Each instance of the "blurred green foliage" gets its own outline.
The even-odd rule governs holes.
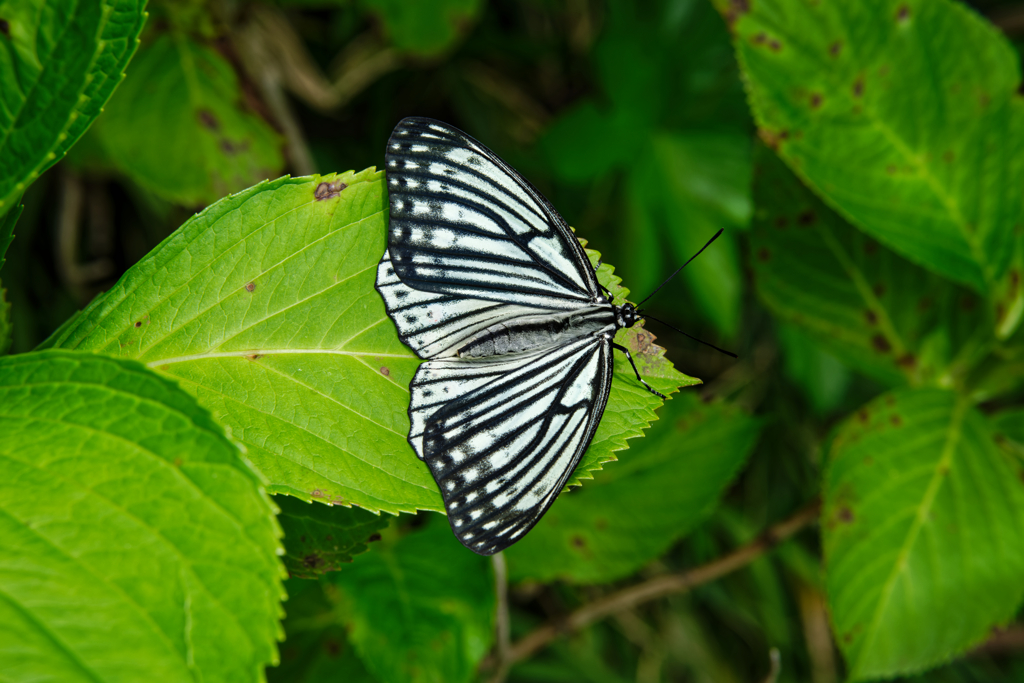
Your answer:
[[[720,228],[726,234],[650,301],[648,325],[677,369],[705,380],[660,409],[658,423],[608,462],[650,420],[652,408],[622,389],[578,475],[595,479],[567,495],[508,557],[510,630],[515,641],[625,588],[719,560],[821,497],[821,525],[685,594],[630,605],[499,672],[511,681],[832,681],[863,679],[984,683],[1024,679],[1021,638],[1024,423],[1024,115],[1021,85],[1024,3],[1015,0],[824,2],[800,0],[279,0],[274,3],[156,0],[146,8],[126,0],[9,0],[0,9],[0,348],[16,354],[0,362],[0,436],[0,480],[31,470],[35,487],[0,500],[19,505],[0,546],[17,549],[0,568],[0,593],[16,585],[31,614],[45,614],[52,594],[83,602],[96,586],[69,570],[59,592],[23,580],[40,574],[35,534],[71,551],[76,547],[74,498],[124,504],[109,519],[150,521],[140,536],[161,550],[182,547],[181,595],[141,551],[124,550],[141,569],[118,579],[165,633],[134,653],[206,679],[231,674],[280,681],[466,681],[498,674],[493,568],[457,544],[438,515],[434,483],[403,442],[404,388],[417,362],[393,337],[371,286],[386,227],[378,173],[387,136],[403,115],[430,116],[456,124],[485,143],[529,178],[611,265],[638,302]],[[260,476],[209,478],[147,455],[190,438],[210,443],[195,456]],[[275,528],[259,486],[276,493],[288,578],[279,666],[268,643],[278,618]],[[113,438],[124,469],[92,461],[65,438],[82,430]],[[22,681],[45,653],[0,637],[0,668]],[[50,626],[76,643],[109,642],[72,609]],[[195,650],[180,627],[191,595],[226,599],[188,622],[209,637]],[[665,381],[676,376],[644,333],[630,342],[651,350],[643,369]],[[40,448],[76,462],[88,484],[28,456]],[[239,560],[234,547],[252,555],[249,600],[224,567]],[[257,353],[266,348],[342,351],[327,362]],[[309,200],[322,182],[352,186],[334,203]],[[52,411],[53,434],[38,427],[26,396]],[[736,363],[670,328],[739,352]],[[102,625],[138,618],[127,600]],[[180,535],[180,518],[211,534]],[[99,361],[85,351],[140,360]],[[117,565],[102,553],[83,566]],[[60,495],[32,505],[47,485]],[[37,383],[59,398],[40,402]],[[219,636],[217,609],[231,614]],[[234,656],[212,657],[214,641]]]

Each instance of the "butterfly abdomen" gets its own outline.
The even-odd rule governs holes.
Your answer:
[[[553,346],[580,337],[616,329],[616,317],[612,306],[604,304],[577,311],[523,317],[499,323],[485,329],[458,350],[458,356],[464,358],[478,358],[503,355]]]

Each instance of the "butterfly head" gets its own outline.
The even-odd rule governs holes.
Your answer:
[[[616,315],[619,328],[629,328],[635,325],[639,321],[643,319],[632,303],[628,302],[620,306],[616,307]]]

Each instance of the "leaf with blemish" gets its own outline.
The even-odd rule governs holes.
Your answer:
[[[1,10],[4,28],[0,35],[4,50],[0,66],[0,214],[5,213],[28,185],[63,156],[93,122],[123,76],[124,70],[134,51],[145,19],[145,2],[140,0],[107,0],[100,2],[22,0],[4,4]]]
[[[801,184],[774,153],[759,145],[756,154],[755,200],[758,206],[751,234],[750,262],[758,295],[776,315],[807,330],[854,367],[889,384],[938,382],[949,373],[957,353],[974,335],[987,334],[983,307],[976,295],[910,263],[848,224]]]
[[[248,109],[232,65],[220,54],[185,37],[165,34],[140,49],[125,83],[110,102],[94,130],[108,159],[131,179],[164,199],[188,205],[209,204],[222,196],[279,174],[284,164],[279,136],[260,115]]]
[[[246,447],[247,456],[269,480],[269,491],[392,513],[443,509],[434,480],[407,444],[409,384],[420,362],[399,340],[374,285],[377,264],[385,248],[387,205],[381,172],[369,171],[270,181],[219,201],[186,223],[50,339],[46,344],[133,358],[171,376],[221,420]],[[654,419],[653,409],[661,402],[638,384],[624,358],[617,358],[612,395],[601,426],[569,484],[578,483]],[[638,351],[637,365],[664,394],[695,381],[675,371],[637,327],[621,333],[620,341]],[[620,291],[609,266],[602,266],[601,281]]]
[[[1024,101],[1017,95],[1021,82],[1019,56],[1000,33],[963,4],[946,0],[885,0],[877,2],[807,2],[803,0],[760,0],[733,18],[734,42],[761,135],[810,186],[854,225],[914,262],[992,298],[996,331],[1007,337],[1020,321],[1024,300],[1020,285],[1024,170]]]
[[[836,639],[846,658],[852,681],[904,675],[946,661],[984,640],[992,628],[1012,618],[1024,597],[1024,485],[1016,469],[994,443],[991,424],[965,400],[951,391],[903,389],[880,397],[851,416],[839,429],[831,445],[824,485],[822,530],[830,611]]]
[[[723,490],[748,457],[756,443],[762,422],[723,402],[703,404],[695,393],[688,391],[661,408],[660,419],[647,438],[632,447],[619,463],[591,485],[560,498],[527,537],[506,551],[512,580],[569,580],[580,583],[602,583],[625,577],[660,555],[710,513]]]
[[[190,220],[125,274],[111,290],[97,299],[51,340],[54,345],[134,358],[175,378],[244,443],[250,459],[269,480],[271,492],[391,512],[441,508],[441,501],[431,476],[406,443],[408,385],[420,361],[399,341],[374,286],[377,262],[384,251],[387,209],[381,173],[372,170],[308,178],[284,178],[261,184],[220,201]],[[347,187],[333,198],[317,199],[319,185],[339,181]]]
[[[342,569],[342,565],[352,562],[354,556],[366,551],[368,541],[380,537],[376,532],[387,526],[388,518],[357,508],[317,505],[301,501],[291,496],[278,496],[274,499],[280,510],[278,520],[282,527],[286,552],[284,561],[290,576],[294,578],[314,578],[325,573]]]
[[[278,556],[280,531],[258,477],[223,430],[195,400],[170,381],[135,362],[70,351],[53,350],[0,358],[0,536],[0,661],[5,681],[142,681],[253,680],[266,665],[276,662],[283,572]]]

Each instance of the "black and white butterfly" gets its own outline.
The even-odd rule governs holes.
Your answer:
[[[617,329],[633,326],[641,318],[632,304],[614,305],[598,281],[585,252],[562,217],[532,185],[481,143],[452,126],[427,118],[405,118],[394,128],[385,153],[390,212],[388,247],[378,266],[376,285],[403,342],[424,359],[410,385],[410,445],[430,469],[440,489],[453,532],[464,545],[478,554],[491,555],[520,540],[543,516],[565,484],[593,437],[608,400],[613,370],[612,350],[629,351],[612,341]]]

